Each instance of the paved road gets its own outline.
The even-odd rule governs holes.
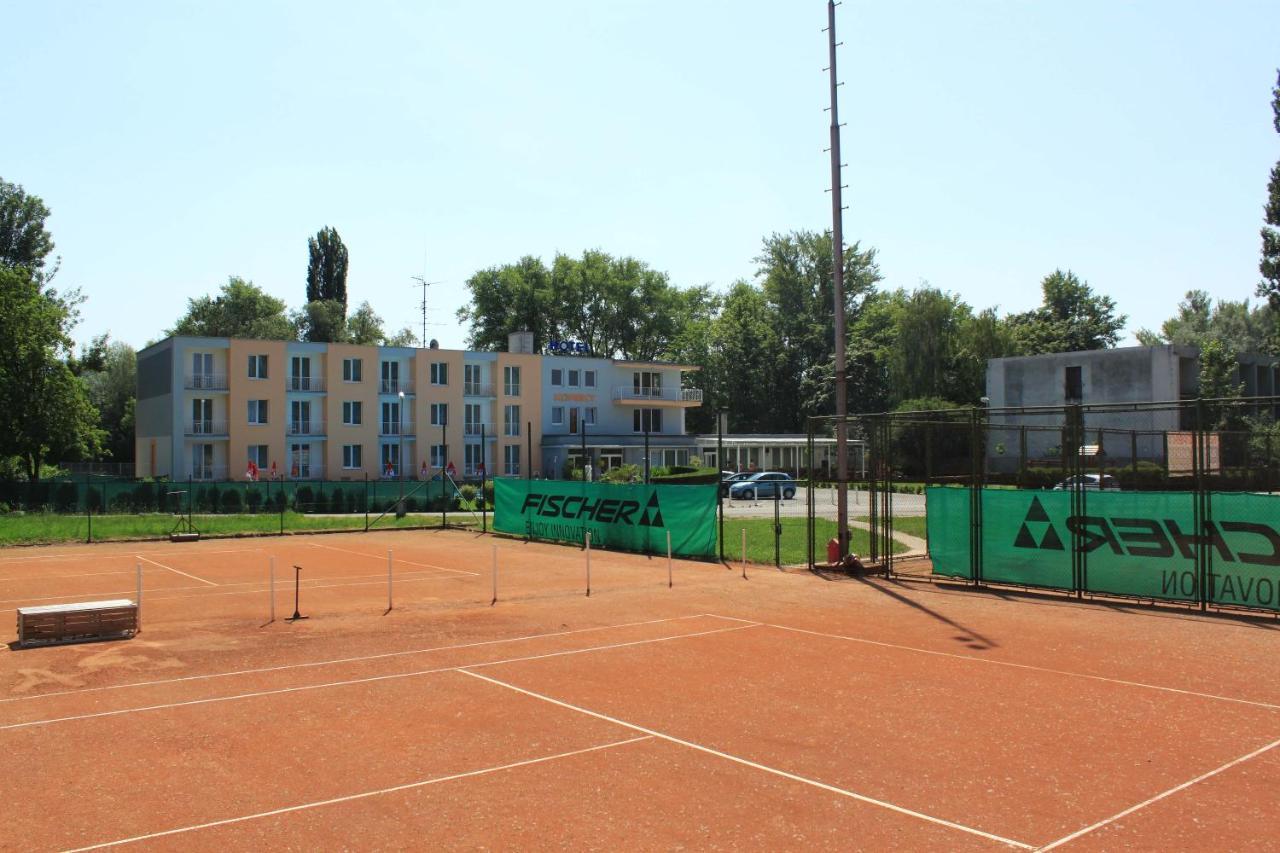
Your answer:
[[[726,517],[772,517],[774,510],[774,501],[767,499],[754,501],[729,500],[724,501]],[[903,494],[892,494],[892,510],[895,515],[906,516],[925,516],[925,499],[923,495]],[[836,515],[836,489],[815,489],[815,508],[817,515],[834,519]],[[804,516],[806,512],[807,489],[801,486],[793,500],[779,502],[779,514],[783,516]],[[849,512],[852,519],[870,514],[869,492],[849,490]]]

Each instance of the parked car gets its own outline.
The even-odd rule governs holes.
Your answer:
[[[753,476],[754,472],[722,472],[721,485],[721,494],[727,498],[730,494],[730,489],[732,485],[745,480]]]
[[[780,495],[782,499],[793,499],[797,490],[797,482],[788,473],[767,471],[753,474],[744,480],[729,485],[729,497],[733,499],[753,500],[758,497],[772,499]]]
[[[1079,487],[1086,490],[1120,490],[1120,483],[1114,476],[1103,474],[1084,474],[1069,478],[1055,485],[1052,490],[1072,490],[1079,482]]]

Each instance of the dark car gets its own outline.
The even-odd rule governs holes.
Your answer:
[[[789,500],[795,496],[797,489],[797,482],[787,473],[766,471],[750,475],[747,479],[729,485],[729,497],[733,499],[753,500],[758,497],[772,499],[778,496]]]
[[[731,472],[722,472],[721,485],[721,495],[729,497],[731,486],[737,483],[745,480],[753,476],[753,472],[741,472],[737,473]]]

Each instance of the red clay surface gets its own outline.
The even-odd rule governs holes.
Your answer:
[[[0,849],[62,850],[118,844],[167,849],[485,847],[863,849],[1274,849],[1280,753],[1280,622],[959,590],[914,581],[826,580],[804,573],[676,561],[668,589],[666,559],[593,551],[589,598],[583,551],[451,530],[21,549],[0,552],[0,619],[23,605],[134,596],[138,562],[143,572],[143,632],[133,640],[32,649],[0,648]],[[301,622],[292,623],[294,565],[301,565]],[[394,608],[387,611],[387,550],[392,550]],[[275,557],[275,622],[270,621],[269,566]],[[493,605],[493,547],[499,554],[498,601]]]

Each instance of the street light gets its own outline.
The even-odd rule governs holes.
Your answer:
[[[398,428],[399,434],[399,455],[400,479],[400,499],[403,504],[404,496],[404,467],[405,463],[404,454],[404,403],[405,395],[403,390],[398,392],[399,403],[398,406],[399,424]]]

